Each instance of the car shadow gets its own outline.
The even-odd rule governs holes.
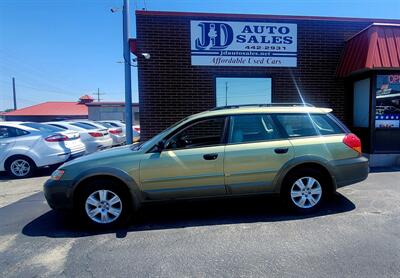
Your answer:
[[[35,219],[23,228],[22,233],[28,236],[35,237],[44,236],[54,238],[76,238],[102,234],[115,233],[117,238],[123,238],[129,233],[134,232],[192,227],[220,225],[232,224],[274,222],[283,221],[295,221],[304,219],[348,212],[355,209],[355,205],[348,199],[339,193],[337,193],[316,212],[311,214],[303,215],[292,213],[283,207],[278,197],[256,197],[235,199],[183,201],[168,203],[147,205],[141,208],[136,217],[128,227],[110,230],[98,230],[91,228],[84,227],[78,223],[72,214],[64,212],[55,211],[51,210]]]
[[[54,165],[46,167],[37,169],[32,177],[28,177],[30,178],[35,177],[39,177],[50,176],[51,174],[59,165]],[[0,172],[0,182],[4,182],[12,180],[17,180],[17,179],[12,177],[7,174],[7,172]],[[27,179],[29,178],[24,178]]]

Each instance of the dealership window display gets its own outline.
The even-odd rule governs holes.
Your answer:
[[[376,75],[376,104],[375,127],[378,128],[400,128],[400,74],[394,74],[390,75]]]

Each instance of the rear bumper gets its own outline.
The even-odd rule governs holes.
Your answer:
[[[332,164],[336,183],[336,187],[339,188],[348,185],[360,182],[364,180],[368,177],[369,170],[369,166],[368,159],[364,157],[358,157],[356,158],[346,159],[334,161]]]

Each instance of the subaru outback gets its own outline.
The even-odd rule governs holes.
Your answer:
[[[285,203],[291,208],[299,212],[307,212],[317,210],[325,199],[339,187],[359,182],[367,178],[369,170],[368,160],[362,156],[360,139],[353,134],[331,113],[331,109],[306,106],[259,106],[228,107],[221,109],[215,109],[190,116],[176,123],[148,141],[101,152],[89,155],[64,164],[58,168],[44,186],[44,193],[50,207],[54,209],[71,209],[87,223],[102,227],[121,224],[144,203],[166,200],[233,196],[257,194],[280,194]]]

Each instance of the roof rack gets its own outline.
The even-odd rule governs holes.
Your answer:
[[[232,105],[216,107],[210,110],[211,111],[227,109],[232,109],[244,107],[281,107],[279,106],[294,107],[300,106],[305,107],[315,107],[314,105],[307,103],[271,103],[267,104],[254,104],[236,105]]]

